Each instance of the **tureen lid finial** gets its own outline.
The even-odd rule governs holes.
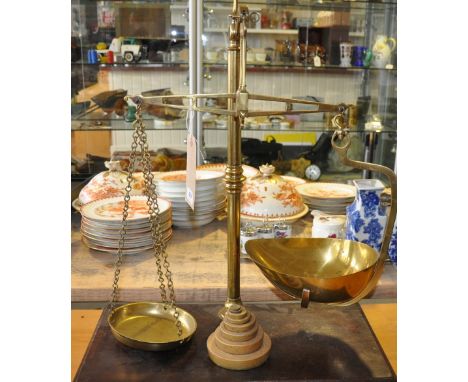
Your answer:
[[[267,164],[265,165],[261,165],[259,168],[259,169],[263,176],[268,176],[274,174],[275,170],[275,168],[273,165]]]
[[[106,161],[105,163],[105,167],[107,168],[111,171],[121,171],[121,168],[120,161],[114,161],[110,160],[112,161]]]

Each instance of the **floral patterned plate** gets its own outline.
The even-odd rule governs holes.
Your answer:
[[[124,200],[123,196],[97,200],[89,203],[82,206],[81,211],[82,215],[89,220],[93,220],[105,222],[120,222],[122,219]],[[148,214],[147,197],[142,195],[140,196],[133,196],[129,202],[129,211],[127,219],[129,222],[133,222],[141,220],[147,220],[149,215]],[[158,197],[158,202],[161,215],[162,214],[171,209],[171,203],[164,199]]]

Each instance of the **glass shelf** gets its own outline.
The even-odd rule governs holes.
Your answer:
[[[298,29],[258,29],[248,28],[247,31],[249,35],[252,34],[267,34],[288,35],[297,35],[298,33]],[[227,33],[229,32],[228,28],[204,28],[203,31],[205,33]]]
[[[324,65],[317,67],[313,66],[309,64],[305,64],[293,62],[265,62],[257,63],[253,62],[251,63],[247,63],[247,68],[290,68],[308,70],[321,70],[348,71],[352,72],[361,71],[387,71],[385,72],[393,71],[397,71],[396,67],[387,68],[367,67],[357,67],[359,66],[344,67],[337,65]],[[204,65],[212,67],[227,68],[227,62],[223,61],[209,61],[205,60],[203,63]]]
[[[126,122],[123,118],[119,119],[114,118],[105,120],[90,119],[86,120],[76,120],[72,121],[71,128],[72,131],[133,131],[132,122]],[[326,126],[324,122],[302,122],[294,128],[288,129],[271,128],[267,129],[257,128],[246,128],[241,131],[245,132],[262,132],[269,133],[273,132],[280,133],[316,132],[323,132],[332,131]],[[148,131],[175,131],[186,130],[185,122],[184,118],[169,123],[165,126],[159,125],[155,127],[155,120],[144,116],[143,120]],[[374,131],[378,134],[397,134],[397,130],[385,126],[382,130]],[[227,128],[221,128],[204,126],[203,131],[227,131]],[[372,131],[358,130],[351,130],[351,133],[369,133]]]
[[[259,63],[254,62],[250,63],[247,63],[247,69],[260,69],[264,70],[285,69],[291,69],[305,71],[332,71],[336,73],[341,72],[361,72],[365,71],[380,72],[396,72],[398,68],[392,67],[393,68],[359,67],[355,66],[349,67],[342,67],[338,65],[324,65],[319,67],[292,62],[257,62]],[[100,63],[74,62],[72,65],[81,66],[81,65],[98,67],[102,69],[150,68],[159,69],[188,69],[188,62],[183,62],[161,63],[143,61],[136,63],[112,63],[114,64]],[[215,69],[227,69],[227,62],[223,61],[211,61],[205,60],[202,65]]]
[[[186,61],[166,62],[168,63],[160,62],[152,62],[145,60],[140,61],[132,63],[122,63],[124,62],[108,64],[110,63],[93,63],[81,61],[74,62],[70,63],[73,65],[82,66],[82,65],[99,67],[102,68],[119,68],[136,67],[140,66],[149,67],[159,68],[164,67],[169,67],[167,68],[173,67],[188,66],[188,62]]]
[[[276,6],[280,7],[297,8],[319,10],[332,10],[347,9],[351,6],[354,8],[362,8],[371,5],[375,7],[397,6],[397,0],[248,0],[249,9],[253,5],[272,7]],[[209,0],[204,2],[205,6],[213,7],[213,5],[218,5],[219,8],[232,6],[232,0]]]

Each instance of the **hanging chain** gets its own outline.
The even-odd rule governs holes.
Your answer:
[[[132,136],[133,137],[133,141],[131,145],[130,161],[127,178],[127,185],[125,188],[124,204],[121,228],[119,232],[120,236],[118,248],[118,256],[114,268],[115,268],[114,275],[113,288],[110,306],[110,312],[113,311],[115,304],[118,299],[118,285],[122,262],[123,249],[127,232],[127,221],[130,197],[130,193],[132,189],[131,185],[133,181],[133,173],[135,169],[136,161],[136,151],[138,144],[140,132],[138,129],[135,129]]]
[[[125,189],[124,205],[118,252],[118,258],[115,264],[115,270],[111,306],[111,313],[118,298],[118,284],[122,259],[122,252],[125,241],[131,186],[136,161],[137,149],[139,145],[143,168],[143,175],[145,186],[145,194],[147,201],[153,246],[161,297],[164,304],[164,309],[168,309],[168,304],[174,310],[173,314],[179,337],[182,335],[182,327],[179,317],[179,313],[175,301],[175,295],[172,277],[166,251],[166,244],[162,236],[160,212],[155,185],[153,181],[153,177],[151,163],[151,159],[148,147],[147,136],[141,114],[141,103],[138,103],[136,111],[136,119],[133,123],[134,130],[131,148],[129,171],[127,178],[127,185]],[[167,280],[167,288],[169,291],[169,299],[168,301],[164,275]]]

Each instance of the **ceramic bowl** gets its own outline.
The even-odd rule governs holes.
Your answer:
[[[243,216],[257,218],[285,218],[300,214],[308,208],[304,204],[301,196],[296,190],[294,184],[286,181],[280,176],[274,174],[275,169],[272,165],[260,166],[260,174],[245,181],[241,195],[241,213]]]

